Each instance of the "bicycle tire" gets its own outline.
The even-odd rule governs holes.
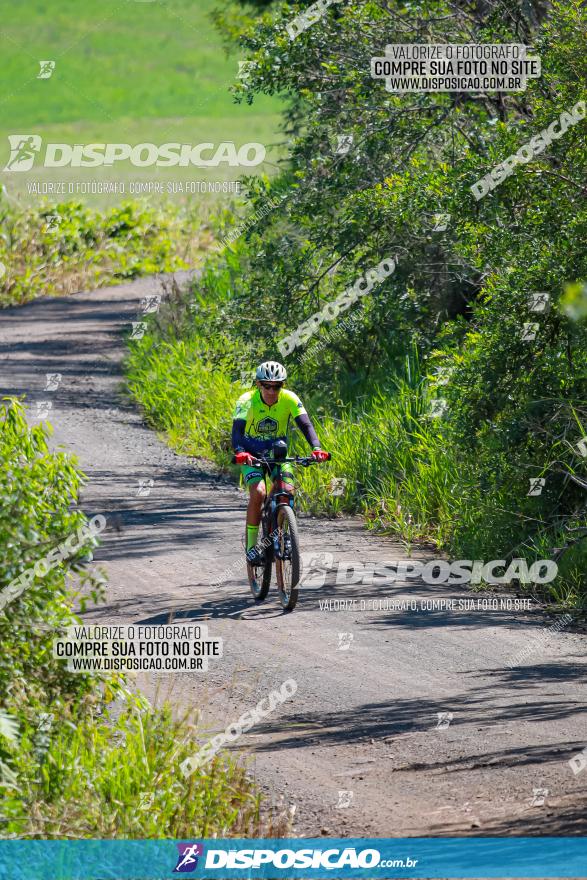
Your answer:
[[[275,559],[276,573],[278,592],[281,604],[285,611],[291,611],[295,608],[299,595],[298,587],[300,572],[299,540],[296,517],[291,507],[283,505],[278,508],[277,515],[277,526],[280,546],[283,547],[282,540],[282,532],[284,524],[291,538],[291,560]],[[291,565],[288,571],[287,564]]]
[[[247,573],[250,589],[255,602],[259,603],[265,600],[269,591],[271,581],[272,559],[272,546],[268,542],[264,540],[265,548],[265,561],[263,566],[252,566],[247,561]],[[268,535],[266,518],[264,516],[262,526],[263,538],[266,539]]]

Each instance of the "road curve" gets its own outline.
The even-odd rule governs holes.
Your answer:
[[[54,427],[54,442],[77,455],[89,479],[82,501],[87,514],[106,513],[110,521],[96,559],[110,575],[107,604],[87,614],[88,622],[155,623],[174,617],[207,622],[211,634],[224,638],[224,657],[211,662],[208,672],[146,678],[139,682],[148,694],[200,712],[204,727],[217,733],[287,679],[295,679],[298,692],[233,745],[247,754],[249,764],[271,803],[294,809],[294,834],[340,836],[562,835],[587,833],[586,770],[575,775],[567,762],[587,745],[585,635],[572,626],[557,633],[539,607],[523,612],[476,609],[443,611],[421,609],[429,599],[471,599],[467,591],[411,581],[337,584],[333,570],[309,579],[294,614],[282,614],[273,589],[264,605],[254,606],[244,578],[241,541],[245,498],[212,464],[176,455],[145,426],[139,411],[121,392],[124,334],[141,315],[140,299],[161,290],[157,277],[69,297],[44,299],[0,312],[0,393],[26,395],[30,421],[37,421],[52,403],[48,417]],[[331,553],[333,562],[352,560],[377,563],[405,558],[405,550],[392,540],[366,532],[358,518],[330,520],[300,519],[302,550]],[[395,611],[360,607],[360,600],[415,600],[418,610]],[[47,390],[47,373],[62,375],[56,390]],[[412,555],[430,560],[433,551],[424,547]],[[335,600],[354,600],[356,607],[339,608]],[[512,658],[525,649],[525,659],[512,665]]]

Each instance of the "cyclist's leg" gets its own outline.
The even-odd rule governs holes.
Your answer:
[[[296,489],[294,482],[294,476],[293,472],[286,467],[282,466],[281,471],[281,480],[287,490],[295,495]],[[276,478],[277,474],[277,468],[273,468],[271,475],[271,479],[272,481]]]
[[[262,469],[259,467],[243,465],[242,470],[243,478],[249,492],[249,498],[247,510],[246,525],[246,549],[247,551],[256,546],[261,518],[263,502],[266,494],[266,489]]]

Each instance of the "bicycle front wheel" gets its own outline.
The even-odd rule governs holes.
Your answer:
[[[278,592],[283,609],[289,611],[294,610],[298,597],[298,586],[300,570],[299,542],[297,524],[294,512],[290,506],[283,505],[278,508],[277,515],[278,544],[279,548],[275,561]]]

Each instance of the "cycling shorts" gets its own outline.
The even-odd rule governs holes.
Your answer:
[[[245,486],[255,485],[263,480],[263,471],[261,467],[257,466],[241,465],[241,473]],[[290,470],[282,469],[282,478],[289,484],[294,484],[294,479],[293,474]],[[274,473],[273,471],[271,475],[273,477]]]

